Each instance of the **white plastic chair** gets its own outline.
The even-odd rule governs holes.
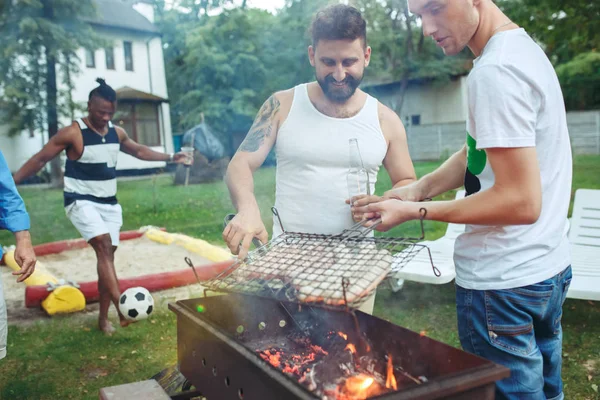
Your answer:
[[[573,278],[567,294],[568,298],[600,301],[600,190],[584,189],[578,189],[575,194],[573,210],[568,237],[571,245],[571,254]]]
[[[434,284],[444,284],[452,281],[455,277],[455,268],[453,258],[455,240],[465,229],[465,224],[449,223],[445,235],[437,240],[420,242],[428,247],[431,253],[431,259],[430,259],[428,250],[423,249],[409,262],[398,272],[394,276],[398,281],[405,280]],[[391,286],[394,291],[400,290],[402,286],[400,283],[392,279]],[[439,277],[435,276],[431,264],[431,260],[441,273]],[[465,190],[461,190],[456,193],[456,200],[465,197]]]

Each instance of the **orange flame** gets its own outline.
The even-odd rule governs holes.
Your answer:
[[[350,343],[345,347],[345,350],[349,350],[352,354],[356,354],[356,348],[354,344]]]
[[[386,387],[386,388],[390,389],[397,390],[397,384],[393,371],[392,357],[390,353],[388,356],[387,368]]]
[[[367,377],[369,378],[365,378],[364,381],[359,387],[360,390],[365,390],[367,389],[373,384],[374,380],[372,377]]]
[[[338,335],[344,339],[345,340],[347,340],[347,336],[346,334],[342,332],[338,332]]]
[[[355,376],[349,377],[346,381],[343,389],[343,393],[350,399],[367,399],[368,395],[368,390],[374,382],[374,378],[367,375],[362,374]]]

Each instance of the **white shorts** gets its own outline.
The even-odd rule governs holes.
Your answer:
[[[112,245],[119,246],[119,232],[122,225],[122,207],[118,204],[113,205],[97,203],[85,200],[78,200],[64,208],[66,215],[85,240],[89,242],[93,238],[105,234],[110,234]]]

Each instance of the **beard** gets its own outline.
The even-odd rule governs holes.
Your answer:
[[[326,97],[330,100],[336,103],[343,103],[353,96],[355,92],[362,80],[364,75],[361,75],[358,79],[348,74],[345,79],[338,83],[343,83],[343,85],[338,86],[333,83],[337,82],[331,74],[323,78],[316,77],[317,80]]]

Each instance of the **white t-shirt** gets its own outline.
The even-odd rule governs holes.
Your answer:
[[[537,223],[529,225],[496,226],[467,225],[465,233],[458,237],[455,246],[456,284],[467,289],[486,290],[515,288],[540,282],[557,274],[570,264],[570,251],[567,236],[567,215],[570,198],[572,175],[572,158],[563,97],[555,71],[545,54],[522,28],[497,33],[490,40],[479,57],[474,60],[474,67],[467,80],[469,112],[467,124],[467,168],[465,179],[466,195],[489,189],[494,183],[494,176],[484,149],[495,148],[535,147],[541,176],[542,194],[542,211]]]

